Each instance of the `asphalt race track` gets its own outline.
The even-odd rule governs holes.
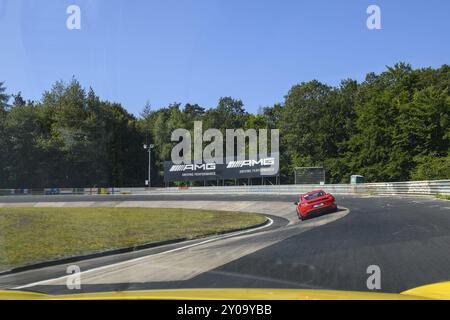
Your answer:
[[[396,293],[422,285],[450,280],[450,202],[424,197],[370,197],[336,196],[339,206],[350,209],[304,222],[296,221],[293,202],[297,200],[295,196],[281,195],[204,195],[130,196],[94,196],[12,197],[0,198],[0,204],[7,206],[17,203],[60,202],[79,204],[87,201],[104,202],[108,206],[121,201],[150,203],[194,203],[208,205],[215,203],[244,204],[251,207],[262,207],[260,211],[273,220],[272,224],[260,230],[218,238],[205,239],[132,253],[78,262],[82,270],[82,292],[153,289],[198,288],[304,288],[367,291],[367,268],[373,264],[381,268],[381,291]],[[76,293],[66,289],[65,266],[61,265],[0,276],[0,288],[57,293]]]

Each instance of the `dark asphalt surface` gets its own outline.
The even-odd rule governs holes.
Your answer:
[[[186,281],[159,283],[102,285],[83,286],[83,292],[100,291],[181,288],[306,288],[369,291],[365,282],[369,276],[366,272],[369,265],[378,265],[381,270],[381,292],[397,293],[422,285],[444,281],[450,281],[450,202],[427,198],[373,197],[362,198],[350,196],[337,196],[338,203],[350,209],[350,214],[339,220],[294,236]],[[189,200],[201,200],[296,201],[296,196],[270,196],[266,195],[218,196],[199,195],[189,196]],[[152,197],[118,196],[119,200],[106,197],[107,201],[120,200],[151,200],[188,199],[184,196],[158,196]],[[33,287],[32,290],[54,293],[64,292],[64,287]],[[68,202],[68,197],[60,197],[61,201]],[[57,201],[54,196],[47,201]],[[82,197],[71,201],[86,200]],[[95,201],[100,201],[99,197],[95,197]]]
[[[366,283],[368,278],[367,267],[371,265],[378,265],[381,270],[381,292],[398,293],[422,285],[450,280],[450,202],[432,201],[424,201],[415,204],[412,199],[373,198],[367,199],[343,198],[341,204],[351,209],[351,213],[346,217],[335,222],[290,238],[193,279],[193,285],[216,287],[264,287],[271,284],[269,280],[259,282],[258,278],[284,280],[292,283],[285,286],[291,288],[312,288],[363,291],[368,291]]]

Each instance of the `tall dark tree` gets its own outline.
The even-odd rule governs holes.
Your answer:
[[[10,96],[6,94],[6,87],[4,86],[4,82],[0,82],[0,111],[4,111],[6,109]]]
[[[7,151],[7,143],[8,139],[7,134],[5,129],[5,125],[7,114],[7,104],[9,100],[9,96],[6,93],[6,89],[4,85],[4,82],[0,82],[0,150],[3,150],[3,152],[0,152],[0,186],[6,186],[8,179],[8,171],[7,167],[8,163],[6,149]]]

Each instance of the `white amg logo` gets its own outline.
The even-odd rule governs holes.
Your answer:
[[[214,163],[210,163],[208,164],[202,164],[196,165],[198,164],[178,165],[173,165],[170,170],[170,172],[180,172],[189,171],[206,170],[204,171],[216,170],[216,164]]]
[[[275,158],[266,158],[258,161],[256,160],[248,160],[236,161],[232,161],[228,163],[227,168],[236,168],[249,167],[253,167],[258,165],[265,166],[271,166],[275,164]]]

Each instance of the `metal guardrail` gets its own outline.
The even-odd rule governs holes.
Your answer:
[[[72,188],[57,188],[35,189],[7,189],[0,190],[0,195],[6,196],[17,195],[106,195],[134,194],[135,195],[158,194],[259,194],[263,193],[278,194],[299,194],[316,189],[321,189],[334,194],[368,194],[391,195],[425,195],[450,194],[450,180],[441,180],[437,181],[400,182],[390,183],[343,184],[329,185],[301,185],[247,186],[224,186],[202,187],[180,188]]]
[[[394,183],[378,183],[356,184],[319,185],[287,185],[267,186],[213,187],[194,187],[187,190],[180,190],[176,188],[163,189],[167,193],[240,193],[244,194],[251,193],[264,193],[287,194],[299,194],[316,189],[322,189],[330,193],[339,194],[369,194],[392,195],[400,195],[404,194],[417,195],[425,195],[450,194],[450,180],[443,180],[439,181],[400,182]]]

